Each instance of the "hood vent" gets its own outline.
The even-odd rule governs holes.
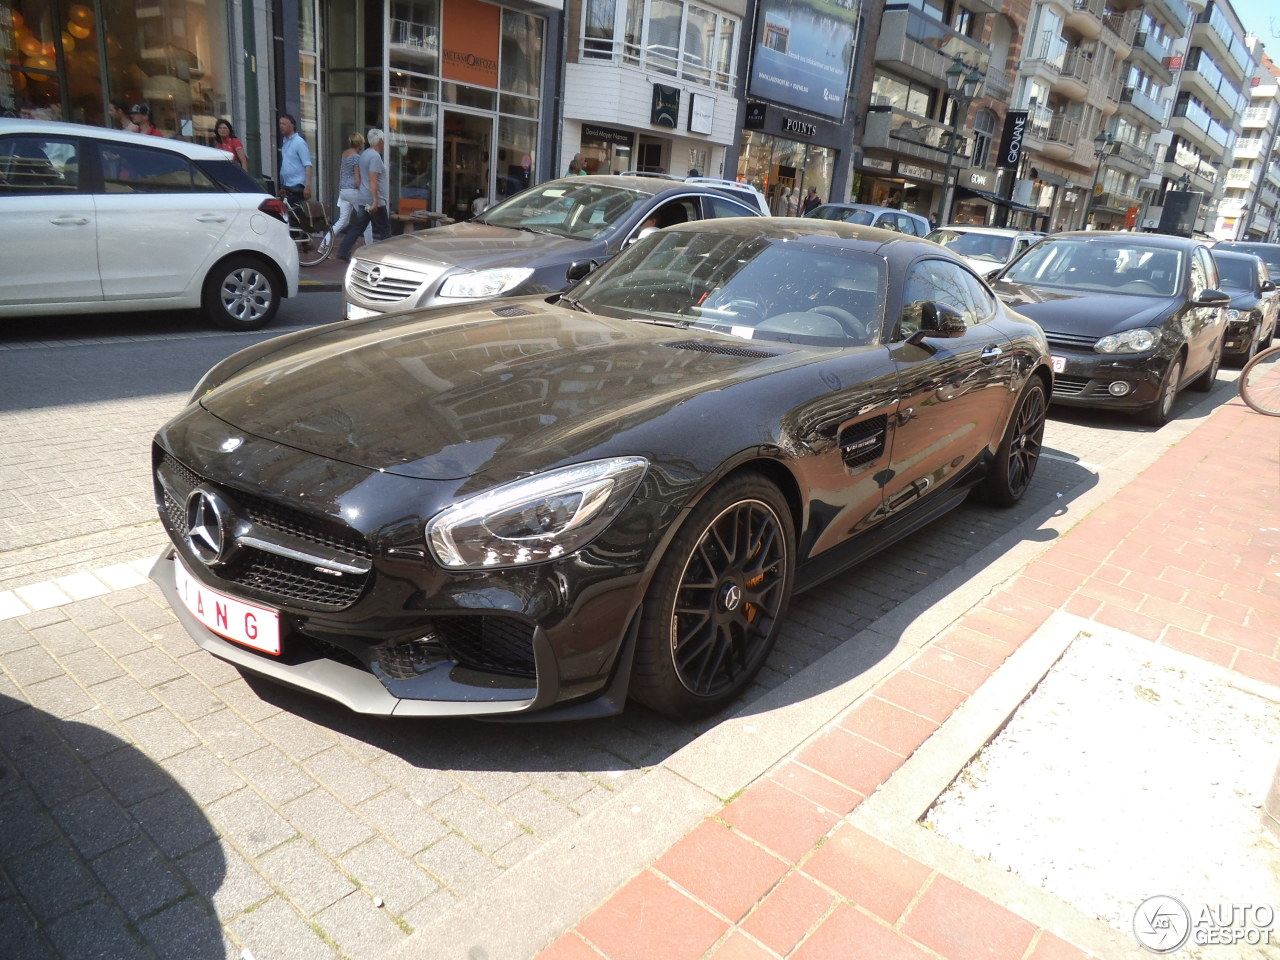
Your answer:
[[[760,359],[780,356],[779,352],[747,347],[743,347],[711,341],[696,340],[667,342],[663,345],[671,348],[739,357]]]
[[[496,308],[492,311],[494,315],[506,318],[533,316],[533,312],[521,306],[513,305],[511,306],[505,306]]]

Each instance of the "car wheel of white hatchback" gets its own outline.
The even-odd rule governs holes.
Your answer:
[[[250,256],[225,260],[206,280],[202,302],[204,311],[208,319],[217,326],[231,330],[253,330],[263,327],[273,318],[279,307],[282,297],[279,283],[272,273]]]

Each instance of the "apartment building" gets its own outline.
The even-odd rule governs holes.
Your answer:
[[[1231,165],[1224,179],[1224,193],[1218,204],[1211,235],[1222,240],[1274,241],[1280,233],[1280,138],[1277,134],[1280,123],[1280,68],[1265,52],[1259,39],[1255,36],[1246,38],[1246,43],[1258,64],[1248,86],[1248,104],[1242,118],[1242,132],[1236,143]]]

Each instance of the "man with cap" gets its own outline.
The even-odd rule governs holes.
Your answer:
[[[162,133],[157,129],[152,121],[150,108],[145,104],[134,104],[130,110],[130,117],[133,123],[137,126],[140,133],[159,137],[163,137]]]

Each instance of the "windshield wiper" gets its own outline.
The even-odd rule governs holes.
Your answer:
[[[564,295],[560,295],[557,301],[558,304],[563,304],[573,309],[590,314],[593,313],[578,300],[578,299]]]

